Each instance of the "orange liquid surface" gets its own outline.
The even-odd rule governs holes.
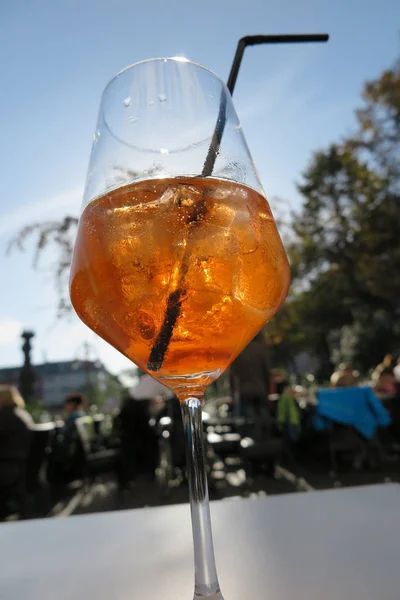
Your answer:
[[[161,368],[151,374],[181,395],[183,388],[205,387],[223,371],[263,325],[273,316],[285,299],[290,281],[290,274],[286,255],[267,201],[262,195],[247,187],[230,181],[207,178],[176,178],[144,181],[120,187],[92,201],[85,209],[80,220],[71,273],[71,301],[78,315],[90,328],[143,369],[147,371],[149,356],[165,317],[168,296],[179,288],[181,301],[179,315]]]

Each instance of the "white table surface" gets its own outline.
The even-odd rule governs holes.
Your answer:
[[[212,503],[215,546],[221,587],[226,600],[400,600],[400,485],[391,484],[363,488],[285,495],[256,499],[225,500]],[[192,546],[188,505],[166,507],[5,524],[0,524],[0,600],[193,600]]]

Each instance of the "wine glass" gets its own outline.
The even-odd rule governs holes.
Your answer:
[[[106,87],[102,97],[97,127],[94,136],[81,216],[71,269],[70,292],[73,306],[84,323],[142,369],[173,390],[181,403],[187,444],[188,469],[195,565],[195,598],[222,599],[215,566],[203,445],[202,400],[206,387],[220,375],[283,303],[289,286],[289,268],[285,252],[251,157],[228,90],[223,82],[210,70],[182,58],[161,58],[137,63],[120,72]]]

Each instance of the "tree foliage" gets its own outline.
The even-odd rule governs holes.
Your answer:
[[[292,352],[298,349],[299,329],[303,330],[302,347],[321,357],[323,376],[327,375],[330,358],[351,360],[364,370],[377,363],[386,351],[400,351],[400,217],[400,61],[393,68],[386,71],[376,80],[366,83],[363,94],[364,106],[356,112],[358,128],[353,136],[314,154],[298,188],[303,198],[303,204],[299,212],[292,217],[294,236],[289,251],[293,267],[294,291],[284,311],[292,314],[291,322],[286,322],[285,344]],[[279,315],[269,327],[276,328],[281,318]]]
[[[57,254],[54,263],[54,279],[58,294],[58,315],[61,316],[69,311],[71,307],[67,293],[68,291],[68,284],[67,284],[73,248],[73,241],[75,236],[79,218],[71,216],[67,216],[59,221],[48,221],[40,223],[35,223],[28,225],[22,229],[14,239],[12,239],[8,247],[8,252],[12,252],[15,248],[21,251],[25,251],[25,244],[27,239],[34,237],[36,238],[36,246],[32,265],[36,268],[45,249],[50,247],[54,249]]]

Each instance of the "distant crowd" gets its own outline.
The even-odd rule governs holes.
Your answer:
[[[299,385],[281,369],[272,369],[269,360],[268,347],[262,334],[258,334],[232,364],[229,371],[231,394],[229,409],[232,415],[245,419],[252,423],[273,421],[276,428],[286,433],[291,440],[298,439],[300,432],[302,403],[304,398],[309,401],[307,389]],[[149,398],[139,402],[128,395],[122,402],[120,409],[113,419],[112,429],[114,437],[118,440],[119,461],[117,470],[120,487],[128,486],[139,472],[154,476],[160,450],[160,433],[157,424],[166,416],[176,424],[182,420],[178,401],[160,403],[154,412],[154,399]],[[17,389],[12,386],[0,385],[0,519],[5,511],[9,510],[10,498],[19,508],[19,512],[23,513],[27,461],[31,447],[31,436],[35,426]],[[65,399],[62,418],[54,419],[55,434],[53,438],[51,451],[52,465],[52,477],[64,483],[78,474],[75,470],[82,456],[77,453],[77,444],[81,443],[77,436],[77,424],[87,413],[88,401],[82,393],[73,393]],[[400,358],[387,355],[373,371],[367,383],[382,401],[400,397]],[[341,364],[330,377],[330,388],[347,388],[366,384],[351,364]],[[179,425],[171,428],[167,435],[172,445],[174,464],[183,467],[185,459],[183,428]],[[309,375],[310,383],[315,379]]]
[[[373,387],[375,392],[378,396],[393,395],[397,395],[400,390],[400,356],[396,358],[392,354],[387,354],[381,363],[376,366],[372,373],[370,382]],[[351,364],[341,364],[331,377],[331,384],[334,388],[356,386],[360,383],[360,373],[354,369]]]

